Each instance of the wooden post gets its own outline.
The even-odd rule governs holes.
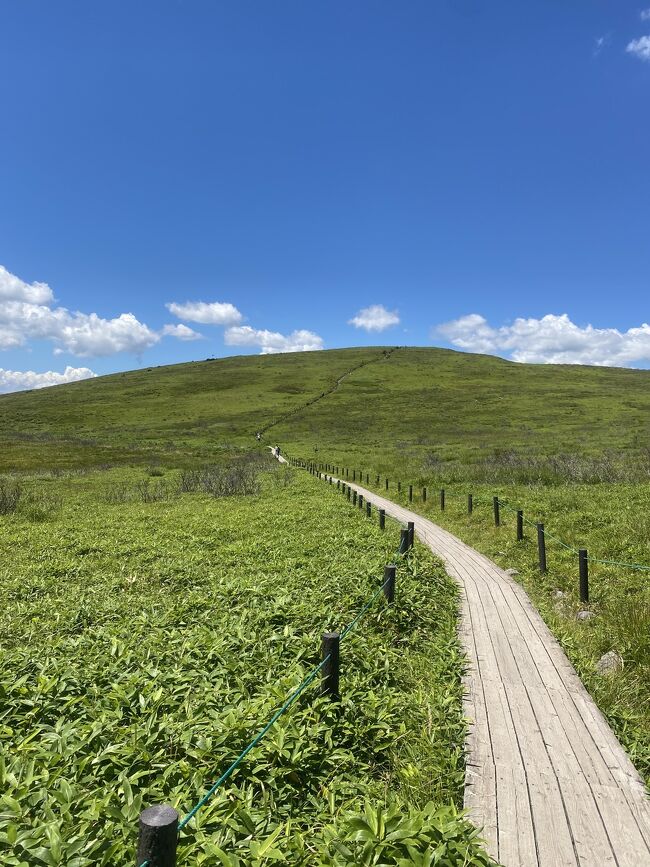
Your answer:
[[[366,515],[369,519],[371,516],[371,503],[370,501],[366,501]]]
[[[358,506],[361,511],[363,508],[363,506],[364,498],[362,494],[359,494],[358,497]]]
[[[398,493],[401,493],[401,481],[398,481],[397,488]]]
[[[376,477],[376,486],[378,486],[379,485],[380,477],[378,474]]]
[[[357,494],[356,490],[353,490],[352,495],[352,505],[355,506],[356,506],[357,500]]]
[[[366,484],[369,484],[369,473],[366,473]]]
[[[142,811],[139,818],[139,835],[136,858],[136,867],[147,861],[156,867],[176,867],[176,856],[178,833],[179,814],[174,808],[168,805],[158,805],[149,807]]]
[[[341,482],[341,481],[338,477],[337,479],[337,489],[340,490]]]
[[[413,486],[411,485],[409,485],[409,502],[412,502],[413,500]]]
[[[396,567],[393,563],[385,567],[384,576],[384,593],[387,603],[390,604],[394,603],[395,589]]]
[[[496,528],[500,526],[500,511],[499,506],[500,506],[498,497],[494,495],[493,499],[494,519]]]
[[[538,550],[539,568],[541,573],[546,573],[547,570],[545,542],[544,523],[537,523],[538,545]]]
[[[338,701],[340,698],[339,686],[340,664],[340,637],[338,633],[329,632],[325,632],[322,637],[321,656],[322,660],[326,660],[321,672],[322,677],[321,694],[328,697],[334,701]]]
[[[400,534],[400,539],[399,554],[405,554],[408,549],[409,545],[409,530],[403,527]]]
[[[351,499],[352,491],[350,486],[348,484],[347,489],[347,498],[349,502]]]
[[[353,469],[353,481],[356,481],[356,471],[357,470]]]
[[[523,511],[518,509],[517,514],[517,526],[516,537],[517,541],[523,541],[524,536],[523,527]]]
[[[588,563],[588,554],[586,549],[579,549],[579,565],[580,587],[580,601],[584,603],[589,603]]]
[[[412,548],[414,544],[414,521],[409,521],[407,526],[409,535],[409,548]]]
[[[385,530],[385,510],[383,509],[379,509],[379,526],[381,530]]]
[[[440,495],[440,507],[441,511],[444,511],[445,507],[445,490],[441,488]]]
[[[473,496],[470,492],[468,495],[467,502],[467,508],[468,514],[472,514],[473,510]]]
[[[427,497],[427,489],[428,488],[424,487],[422,489],[422,502],[425,503],[426,503]]]
[[[388,491],[389,487],[389,482],[388,478],[386,478],[385,483],[385,490]]]

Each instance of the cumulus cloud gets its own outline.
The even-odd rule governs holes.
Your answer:
[[[184,341],[191,341],[203,339],[203,335],[183,324],[168,324],[163,327],[162,332],[163,336],[171,336]]]
[[[44,283],[36,282],[29,284],[9,272],[4,266],[0,265],[0,301],[9,300],[38,304],[50,304],[54,299],[52,291],[48,285]]]
[[[183,325],[171,325],[159,332],[153,330],[138,320],[133,313],[123,313],[113,319],[105,319],[94,313],[72,312],[65,308],[54,306],[54,295],[46,283],[27,283],[0,265],[0,350],[22,347],[31,339],[51,340],[55,345],[55,355],[66,351],[81,357],[109,356],[121,352],[141,353],[157,343],[164,334],[183,340],[199,339],[200,335]]]
[[[323,349],[323,340],[319,335],[307,330],[296,330],[287,335],[267,330],[254,329],[249,326],[229,327],[225,333],[225,341],[226,345],[245,346],[259,346],[262,354],[269,354],[319,350]]]
[[[583,327],[577,325],[570,320],[567,314],[559,315],[549,314],[539,319],[531,318],[518,318],[512,324],[496,328],[491,326],[484,317],[478,314],[471,314],[437,327],[434,331],[459,348],[477,352],[506,354],[514,361],[532,363],[579,364],[606,366],[632,366],[638,363],[650,361],[650,326],[646,323],[623,332],[613,328],[595,328],[590,325]]]
[[[348,320],[348,324],[370,331],[382,331],[392,326],[399,324],[400,319],[397,311],[388,311],[384,306],[379,304],[370,306],[359,310],[353,318]]]
[[[650,35],[646,35],[630,42],[626,47],[626,52],[630,53],[642,60],[650,62]]]
[[[650,19],[650,8],[646,8],[648,9],[645,9],[640,12],[640,16],[641,20],[645,21],[649,21]]]
[[[183,320],[205,324],[227,326],[235,325],[241,322],[243,317],[239,310],[232,303],[220,302],[188,302],[181,304],[174,302],[166,304],[167,309],[174,315]]]
[[[95,373],[87,367],[77,368],[67,366],[62,374],[53,370],[41,373],[30,371],[13,371],[0,368],[0,393],[8,393],[22,390],[37,389],[55,385],[79,381],[84,379],[97,377]]]

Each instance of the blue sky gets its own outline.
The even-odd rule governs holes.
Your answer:
[[[492,352],[523,361],[565,361],[650,367],[649,291],[650,277],[650,0],[502,0],[272,2],[139,0],[134,2],[0,0],[0,203],[0,392],[97,373],[236,353],[380,344],[437,345]]]

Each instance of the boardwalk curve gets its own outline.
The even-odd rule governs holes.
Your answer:
[[[445,563],[448,573],[460,584],[462,599],[460,637],[469,663],[465,678],[465,713],[470,723],[466,747],[465,805],[474,823],[482,828],[489,854],[506,867],[650,867],[650,801],[641,778],[557,642],[521,586],[493,562],[429,520],[361,486],[350,485],[373,504],[401,522],[414,521],[416,535]]]

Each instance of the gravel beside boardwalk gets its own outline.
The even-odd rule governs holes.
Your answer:
[[[650,802],[641,778],[524,590],[493,562],[430,521],[354,483],[350,486],[399,522],[414,521],[417,537],[445,562],[448,573],[458,581],[462,591],[461,638],[469,663],[465,681],[465,711],[470,724],[466,748],[467,762],[465,804],[474,822],[482,828],[489,853],[506,867],[605,867],[650,867]]]

